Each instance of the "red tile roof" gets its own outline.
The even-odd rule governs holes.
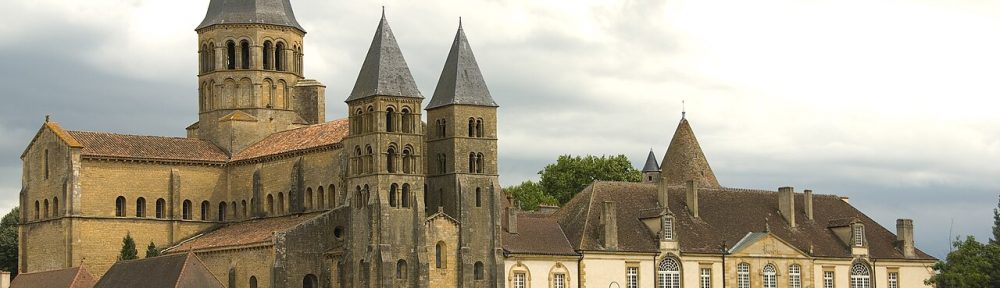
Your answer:
[[[338,119],[326,123],[313,125],[301,128],[279,132],[272,134],[243,150],[235,155],[232,160],[235,161],[280,154],[306,150],[334,144],[341,142],[347,135],[349,131],[349,123],[348,119]]]
[[[306,214],[281,216],[281,217],[260,218],[229,224],[212,231],[196,236],[173,247],[166,249],[165,253],[180,252],[184,252],[190,250],[200,250],[217,248],[271,243],[273,233],[285,231],[299,224],[318,216],[320,212],[315,212]]]
[[[98,132],[68,131],[70,135],[82,144],[82,155],[113,158],[164,160],[187,161],[222,162],[226,161],[228,157],[225,153],[213,144],[205,140],[188,138],[132,135]]]
[[[84,267],[73,267],[65,269],[41,272],[25,273],[19,274],[11,281],[11,288],[93,288],[97,281]]]

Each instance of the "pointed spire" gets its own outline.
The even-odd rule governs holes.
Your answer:
[[[461,105],[470,105],[494,107],[498,106],[491,96],[463,29],[460,17],[458,30],[433,96],[426,109],[431,109],[454,104]]]
[[[651,148],[642,172],[658,172],[660,171],[660,167],[658,163],[652,148]]]
[[[372,96],[396,96],[418,98],[423,98],[417,87],[389,25],[386,19],[383,7],[383,12],[372,42],[352,92],[346,101],[351,101]]]
[[[676,130],[662,162],[661,169],[661,174],[667,185],[681,185],[690,180],[697,181],[698,187],[717,188],[720,186],[701,148],[687,119],[682,118]]]

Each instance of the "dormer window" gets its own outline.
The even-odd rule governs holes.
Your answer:
[[[852,236],[853,234],[853,245],[857,247],[865,246],[864,245],[864,228],[863,224],[857,223],[853,224],[852,231],[853,231]]]
[[[663,240],[674,240],[673,218],[670,214],[665,216],[663,216],[662,225],[663,225],[662,229],[661,236]]]

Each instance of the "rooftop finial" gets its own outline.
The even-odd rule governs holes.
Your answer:
[[[385,7],[384,5],[380,6],[382,7],[382,14],[381,16],[384,20],[385,16]]]
[[[459,20],[459,27],[457,28],[462,29],[462,18],[460,15]]]
[[[686,105],[684,100],[682,100],[682,119],[685,119],[686,115]]]
[[[46,114],[45,117],[45,121],[46,123],[50,122],[50,115]]]

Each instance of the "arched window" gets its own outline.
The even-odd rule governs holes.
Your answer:
[[[37,220],[40,218],[40,208],[39,204],[40,202],[36,200],[34,204],[34,219]],[[117,211],[115,216],[120,216],[118,215],[117,215]]]
[[[240,59],[241,61],[240,65],[242,69],[249,69],[250,67],[250,46],[248,41],[244,40],[242,40],[240,44],[240,51],[241,55]]]
[[[45,150],[44,151],[43,159],[44,163],[44,179],[48,179],[49,177],[49,152],[47,149]]]
[[[396,279],[406,279],[407,277],[407,268],[406,261],[404,260],[399,260],[398,262],[397,260],[396,271]]]
[[[207,44],[203,44],[199,53],[200,68],[199,71],[203,73],[208,71],[207,65],[208,63],[208,49]]]
[[[355,175],[359,175],[361,174],[363,169],[362,164],[363,166],[362,152],[360,146],[356,146],[355,149],[355,156],[352,163],[353,165],[353,169],[352,169]]]
[[[303,279],[303,288],[317,288],[319,287],[318,283],[318,279],[316,275],[312,274],[307,274]]]
[[[272,42],[268,40],[264,42],[262,57],[263,55],[263,66],[265,70],[271,70],[273,66],[271,62],[272,62],[272,57],[273,53]]]
[[[366,156],[367,161],[365,165],[366,167],[366,172],[369,173],[373,173],[374,171],[374,156],[373,149],[369,144],[367,147],[366,145],[367,158]]]
[[[401,111],[402,115],[401,116],[401,120],[402,124],[401,125],[401,129],[403,133],[411,133],[413,132],[412,121],[411,117],[412,117],[408,108],[404,107]]]
[[[476,122],[476,137],[480,137],[479,138],[483,137],[483,123],[482,119],[477,119]]]
[[[750,265],[744,262],[737,265],[738,284],[738,288],[750,288],[750,275],[749,273],[750,269]]]
[[[141,218],[146,216],[146,202],[144,198],[143,197],[139,197],[136,201],[136,217],[140,217]]]
[[[389,147],[386,156],[386,162],[387,172],[390,173],[396,173],[395,161],[396,155],[396,151],[394,147]]]
[[[859,262],[852,265],[850,278],[851,284],[851,288],[871,288],[870,272],[868,267],[869,266],[863,263]]]
[[[393,108],[391,107],[387,107],[385,116],[386,124],[385,122],[386,128],[386,132],[395,132],[395,119],[394,115],[395,113]]]
[[[116,209],[115,216],[120,217],[125,217],[126,213],[125,203],[126,201],[124,197],[120,196],[116,198]],[[36,219],[38,218],[37,216],[38,204],[36,200],[36,202]]]
[[[659,263],[657,271],[658,281],[657,288],[680,288],[680,267],[677,261],[673,258],[668,257],[664,259]]]
[[[266,200],[267,211],[269,215],[274,215],[274,199],[273,195],[269,194],[268,193]]]
[[[232,219],[238,219],[239,205],[238,207],[236,201],[232,201],[230,206],[232,210],[231,217],[232,215]]]
[[[777,273],[775,266],[771,264],[768,264],[763,267],[762,271],[763,275],[763,288],[777,288],[777,281],[776,277]]]
[[[474,265],[474,279],[477,280],[483,280],[484,278],[484,266],[482,262],[481,261],[477,261]]]
[[[442,174],[446,173],[447,169],[447,165],[446,158],[445,154],[441,153],[443,154],[438,154],[438,171],[441,175]]]
[[[311,187],[307,187],[306,189],[305,198],[305,210],[309,210],[313,209],[313,192]]]
[[[160,198],[156,200],[155,215],[156,218],[161,219],[165,217],[165,200],[162,198]]]
[[[192,202],[189,200],[184,200],[182,206],[182,219],[187,220],[191,220],[192,216]]]
[[[209,213],[210,205],[208,201],[203,201],[201,204],[201,216],[200,220],[201,220],[205,221],[209,219],[208,217]]]
[[[389,194],[389,203],[390,207],[396,207],[397,203],[397,184],[391,184]]]
[[[257,278],[255,276],[251,276],[249,282],[249,284],[250,288],[258,288]]]
[[[473,118],[469,118],[468,123],[468,137],[474,137],[475,135],[475,119]]]
[[[336,186],[333,184],[328,185],[329,195],[328,207],[332,208],[337,206],[337,202],[336,204],[337,199],[336,190]]]
[[[248,216],[248,211],[247,204],[246,200],[242,200],[241,203],[242,212],[242,216],[243,218],[247,218]],[[253,202],[253,200],[250,201]]]
[[[49,216],[49,203],[48,199],[44,199],[43,204],[44,209],[43,212],[43,217],[48,218]]]
[[[446,261],[445,257],[447,252],[445,251],[446,247],[444,242],[441,241],[436,244],[435,251],[435,267],[439,269],[446,268]]]
[[[322,186],[318,186],[317,191],[318,194],[315,208],[318,209],[322,209],[326,207],[327,207],[325,203],[326,201],[324,187],[321,185]]]
[[[232,41],[227,41],[226,45],[227,47],[227,69],[232,70],[236,69],[236,44]]]
[[[403,184],[402,188],[402,192],[400,201],[403,208],[408,208],[410,205],[410,201],[411,197],[410,188],[409,184]]]
[[[282,71],[286,71],[284,55],[285,45],[283,42],[279,42],[275,45],[275,49],[274,64],[275,70]]]
[[[478,153],[476,159],[477,160],[476,167],[476,173],[480,174],[484,173],[485,159],[483,154],[482,153]]]
[[[788,270],[789,278],[789,288],[801,288],[801,266],[797,264],[790,265]]]
[[[225,221],[225,219],[227,211],[227,205],[225,201],[219,203],[218,208],[218,221]]]
[[[52,208],[53,213],[52,217],[58,217],[60,214],[59,205],[59,201],[57,197],[54,197],[52,203],[53,201],[53,210]]]
[[[408,174],[412,173],[412,161],[411,148],[407,147],[403,149],[402,156],[402,171],[404,174]]]
[[[469,173],[475,173],[477,169],[476,168],[477,158],[476,160],[476,155],[474,152],[470,152],[469,157],[468,163],[468,167]]]
[[[479,187],[477,187],[475,191],[475,201],[476,207],[481,207],[482,204],[481,199],[481,188]]]
[[[438,136],[442,138],[446,136],[446,134],[447,128],[446,130],[447,124],[447,120],[445,119],[441,119],[438,125]]]
[[[285,198],[283,193],[279,191],[277,199],[277,208],[278,214],[284,214],[285,212]]]
[[[367,111],[365,115],[365,123],[366,121],[365,130],[368,131],[375,131],[374,114],[374,107],[372,106],[368,106]]]
[[[214,42],[210,42],[208,45],[208,61],[207,65],[208,69],[209,72],[214,71],[215,71],[216,67],[215,47]]]
[[[363,205],[362,200],[362,193],[361,188],[360,186],[356,186],[356,191],[354,196],[354,200],[353,202],[356,208],[360,209]]]
[[[370,191],[371,193],[369,186],[366,184],[365,184],[362,191],[363,193],[363,205],[368,205],[366,204],[370,203]]]

